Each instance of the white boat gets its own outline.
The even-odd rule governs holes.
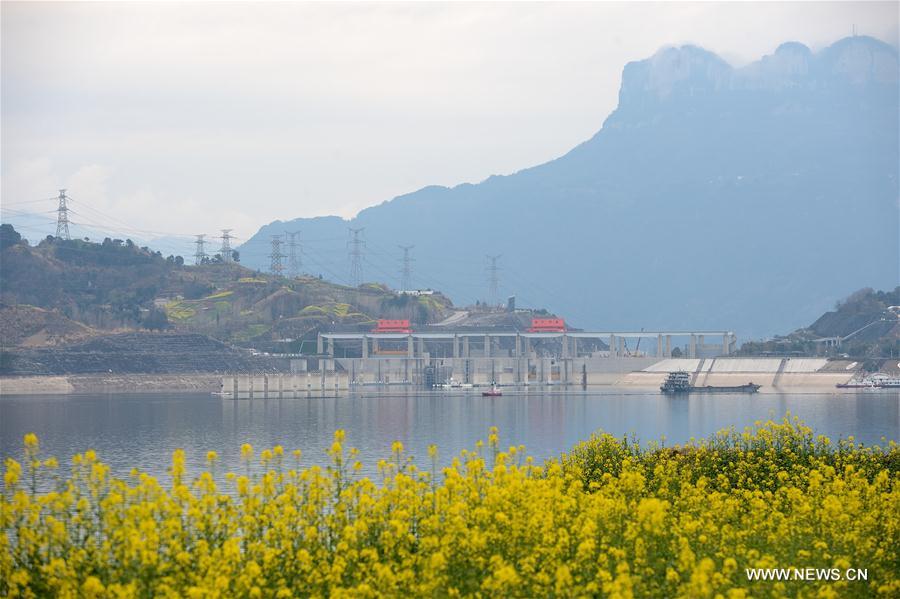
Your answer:
[[[870,375],[862,377],[855,377],[846,383],[837,384],[837,388],[856,388],[869,389],[892,388],[900,388],[900,377],[892,376],[882,373],[875,373]]]
[[[470,388],[473,386],[472,384],[464,383],[457,381],[451,377],[447,383],[436,385],[436,388],[445,389],[451,389]]]
[[[880,388],[900,388],[900,377],[892,376],[882,373],[875,373],[868,378],[873,382],[875,387]]]

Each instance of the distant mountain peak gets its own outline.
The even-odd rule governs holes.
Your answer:
[[[808,47],[798,42],[787,42],[780,45],[773,54],[764,56],[759,60],[745,66],[737,71],[735,85],[744,89],[759,89],[778,90],[791,87],[803,86],[805,80],[809,77],[811,66],[814,60],[814,55]]]
[[[649,96],[661,100],[680,93],[686,93],[690,95],[712,91],[728,79],[732,70],[729,64],[714,53],[693,45],[684,45],[679,47],[667,47],[660,50],[648,59],[628,63],[624,70],[620,93],[620,105],[635,97],[644,97]]]
[[[558,159],[510,174],[450,188],[428,187],[359,212],[352,226],[365,227],[367,275],[390,281],[397,265],[399,243],[416,245],[416,274],[422,282],[465,302],[484,299],[484,254],[503,254],[502,292],[533,306],[546,306],[585,327],[723,327],[754,336],[791,328],[817,317],[831,302],[859,287],[896,285],[897,251],[898,114],[897,49],[872,38],[853,37],[816,51],[790,41],[746,66],[734,67],[713,52],[691,45],[668,47],[624,67],[618,106],[595,135]],[[279,226],[303,230],[308,239],[333,239],[318,246],[309,243],[308,268],[341,281],[348,269],[345,220],[300,220]],[[246,258],[265,268],[270,234],[281,232],[271,225],[247,242]]]
[[[800,55],[808,57],[812,55],[812,51],[805,45],[799,42],[793,41],[789,41],[781,44],[776,48],[775,55],[791,54],[792,55]]]
[[[896,48],[878,39],[866,36],[853,36],[839,40],[821,52],[824,65],[832,73],[843,76],[850,82],[856,85],[871,83],[883,85],[896,85],[900,76],[898,72],[898,52]]]
[[[721,94],[744,90],[776,92],[787,89],[820,92],[850,83],[850,90],[868,84],[896,87],[898,80],[898,50],[882,41],[866,36],[854,36],[841,39],[815,54],[804,44],[794,41],[783,43],[771,54],[740,68],[735,68],[713,52],[694,45],[662,48],[649,58],[628,63],[623,70],[618,107],[603,126],[617,127],[626,124],[645,124],[649,114],[657,116],[660,111],[670,107],[689,106],[696,109],[698,101]]]

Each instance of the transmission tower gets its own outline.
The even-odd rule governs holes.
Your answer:
[[[283,240],[280,235],[273,235],[271,238],[270,271],[273,275],[282,276],[284,268],[282,260],[284,257],[281,247]]]
[[[199,234],[195,235],[196,239],[194,243],[195,243],[196,247],[195,254],[195,265],[199,265],[202,264],[204,259],[208,257],[207,253],[205,251],[205,234]]]
[[[67,202],[66,189],[60,189],[58,198],[59,202],[58,207],[58,216],[56,233],[56,237],[68,240],[70,239]]]
[[[223,263],[232,263],[232,250],[230,244],[231,239],[234,237],[229,234],[232,229],[223,229],[220,238],[222,241],[220,253]]]
[[[350,263],[350,282],[353,287],[357,287],[362,283],[363,275],[362,269],[363,251],[366,243],[360,238],[365,228],[348,228],[352,238],[348,243]]]
[[[407,291],[412,289],[411,277],[412,271],[411,263],[415,260],[410,257],[410,250],[416,247],[411,245],[409,246],[398,246],[403,252],[401,275],[401,291]]]
[[[487,255],[486,257],[488,261],[487,267],[489,288],[489,300],[492,305],[496,305],[498,301],[499,279],[499,269],[496,262],[503,256],[501,255]]]
[[[286,232],[289,237],[288,245],[289,251],[288,260],[288,266],[289,276],[293,278],[299,276],[302,265],[302,249],[297,239],[299,237],[300,231],[296,231],[294,232]]]

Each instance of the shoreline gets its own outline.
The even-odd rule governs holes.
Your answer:
[[[75,394],[84,393],[124,393],[133,394],[163,392],[205,392],[210,393],[221,389],[222,375],[218,373],[193,373],[189,374],[129,374],[9,376],[0,377],[0,396],[11,395]]]
[[[13,395],[61,395],[91,393],[133,394],[167,392],[190,393],[212,393],[222,390],[223,377],[234,376],[217,373],[163,374],[132,373],[124,374],[7,376],[0,377],[0,396]],[[759,391],[760,395],[783,393],[829,393],[854,394],[858,389],[839,389],[835,387],[835,382],[843,382],[845,376],[829,374],[807,375],[789,380],[781,380],[777,386],[757,373],[754,378],[764,385]],[[641,392],[658,391],[663,376],[657,373],[634,372],[610,377],[602,382],[588,385],[585,390],[611,390]],[[524,386],[500,385],[511,395],[532,391],[555,392],[584,390],[581,385],[544,385],[533,384]],[[384,387],[366,385],[353,387],[350,392],[400,391],[404,393],[424,391],[430,391],[416,386]],[[749,373],[727,373],[722,383],[732,384],[753,375]],[[269,396],[278,396],[278,391],[272,389]]]

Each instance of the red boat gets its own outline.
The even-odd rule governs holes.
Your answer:
[[[497,397],[502,396],[502,392],[496,387],[493,387],[489,390],[483,391],[482,394],[483,397]]]

